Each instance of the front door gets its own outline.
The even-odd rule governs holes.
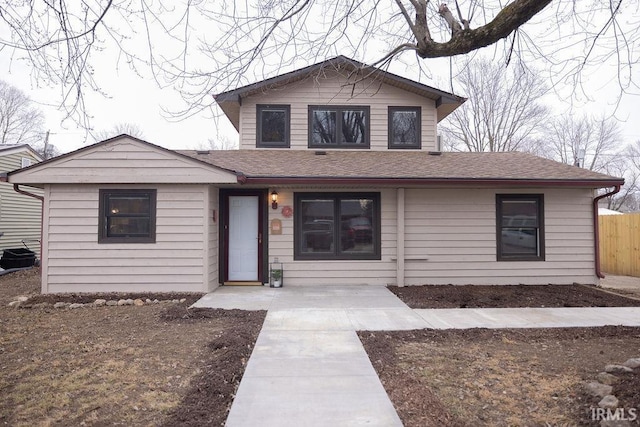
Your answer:
[[[259,227],[260,209],[260,197],[256,195],[229,195],[228,200],[228,256],[227,281],[259,281],[259,256],[261,241],[261,231]]]

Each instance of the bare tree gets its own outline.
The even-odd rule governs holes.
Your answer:
[[[93,138],[97,141],[101,141],[120,135],[125,134],[140,139],[144,139],[144,135],[142,131],[138,125],[134,123],[128,123],[119,123],[115,125],[110,129],[104,130],[99,131],[92,134]]]
[[[535,72],[526,70],[520,67],[507,68],[502,65],[492,63],[487,60],[480,60],[469,65],[458,78],[460,90],[470,98],[449,116],[441,129],[448,149],[478,152],[489,151],[527,151],[530,143],[549,114],[547,109],[540,99],[547,90],[541,77]]]
[[[622,154],[624,147],[619,123],[615,119],[602,116],[598,118],[594,118],[586,116],[576,117],[569,115],[562,115],[546,122],[545,145],[545,156],[564,163],[578,166],[600,172],[606,172],[608,167],[621,157],[628,157]]]
[[[633,210],[632,205],[638,197],[640,190],[640,143],[630,147],[624,144],[620,128],[620,123],[613,118],[603,116],[591,117],[585,115],[576,117],[569,114],[565,114],[547,122],[544,137],[540,141],[540,155],[565,163],[613,176],[622,177],[626,180],[620,192],[605,199],[606,204],[609,209],[620,210]]]
[[[101,91],[103,87],[94,79],[96,54],[116,50],[117,66],[125,65],[137,72],[148,70],[160,85],[171,85],[180,90],[186,100],[185,115],[214,103],[210,95],[296,66],[342,54],[361,60],[376,58],[375,65],[384,66],[406,51],[418,58],[452,57],[473,52],[487,46],[503,46],[503,60],[526,62],[543,59],[549,67],[549,76],[562,83],[570,76],[575,87],[580,87],[583,68],[601,65],[612,59],[615,63],[621,92],[633,86],[631,67],[638,61],[632,50],[640,39],[637,4],[620,0],[559,0],[553,3],[549,0],[456,0],[449,5],[425,0],[377,0],[370,2],[346,0],[270,0],[239,2],[206,0],[180,3],[165,1],[133,3],[127,0],[87,0],[74,4],[67,2],[6,2],[0,9],[0,50],[17,58],[26,58],[33,67],[35,81],[47,81],[61,87],[61,105],[69,115],[86,122],[84,94],[86,90]],[[540,25],[526,25],[530,20]]]
[[[208,139],[207,143],[202,145],[202,149],[221,150],[237,150],[239,147],[239,141],[227,135],[222,135],[215,139]]]
[[[40,141],[44,138],[43,125],[44,127],[44,115],[40,110],[33,106],[31,100],[21,91],[17,88],[3,81],[0,81],[0,144],[33,144]]]

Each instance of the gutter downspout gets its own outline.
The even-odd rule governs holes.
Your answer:
[[[15,192],[31,197],[38,199],[41,203],[41,222],[40,245],[40,257],[42,258],[43,254],[42,250],[43,230],[44,207],[44,197],[26,191],[19,188],[19,184],[13,184],[13,188]]]
[[[397,242],[396,247],[397,252],[396,269],[396,285],[399,287],[405,287],[405,188],[397,188],[397,210],[396,233]]]
[[[595,256],[595,272],[597,277],[601,279],[605,277],[601,271],[599,243],[599,230],[598,207],[598,201],[604,198],[618,193],[621,188],[621,184],[617,184],[611,192],[595,197],[593,201],[594,234]]]

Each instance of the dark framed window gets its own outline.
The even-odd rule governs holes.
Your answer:
[[[520,260],[544,261],[545,257],[544,232],[544,218],[543,195],[538,194],[516,195],[497,195],[496,196],[497,226],[497,261]]]
[[[395,149],[421,149],[421,107],[388,107],[388,148]]]
[[[256,147],[281,148],[286,148],[290,147],[290,105],[264,105],[260,104],[256,106],[257,116],[257,138]]]
[[[380,193],[296,193],[294,197],[295,208],[294,227],[294,237],[295,259],[302,260],[324,260],[328,259],[345,260],[351,260],[380,259],[381,234],[380,229]]]
[[[157,194],[156,189],[132,190],[100,189],[99,194],[99,226],[98,243],[154,243],[156,236],[156,200]]]
[[[370,108],[367,106],[309,106],[309,148],[369,148],[370,144],[369,136],[370,134]]]

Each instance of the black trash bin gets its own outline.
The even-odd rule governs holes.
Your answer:
[[[10,269],[31,267],[34,266],[36,260],[36,256],[35,252],[25,248],[13,248],[11,249],[5,249],[1,258],[0,259],[0,267],[6,270]]]

